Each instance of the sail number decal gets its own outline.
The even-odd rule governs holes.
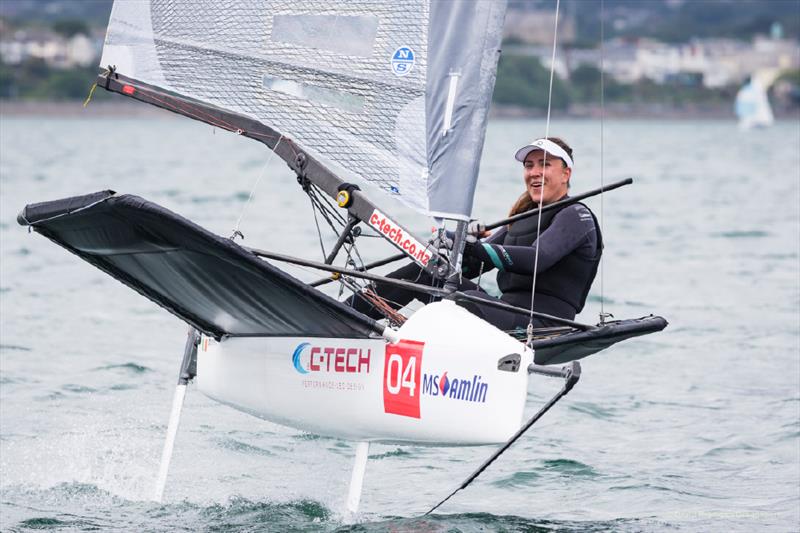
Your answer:
[[[432,257],[426,246],[424,246],[412,236],[408,234],[396,223],[380,211],[375,209],[369,219],[369,225],[376,229],[380,233],[409,255],[412,259],[422,266],[426,266]]]
[[[421,376],[422,356],[424,343],[410,340],[402,340],[395,344],[387,344],[386,348],[384,366],[383,390],[384,412],[420,419]]]

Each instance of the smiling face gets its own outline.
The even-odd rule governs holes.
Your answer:
[[[556,201],[567,194],[569,181],[571,174],[571,169],[567,167],[562,160],[541,150],[534,150],[527,155],[524,161],[524,177],[528,193],[535,204],[546,205]]]

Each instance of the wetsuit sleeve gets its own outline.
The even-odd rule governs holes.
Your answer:
[[[498,230],[493,233],[482,242],[492,244],[501,244],[507,234],[507,227],[503,226]]]
[[[476,259],[490,263],[498,269],[518,274],[533,275],[536,249],[539,245],[538,272],[545,271],[567,255],[576,250],[589,256],[593,255],[597,244],[594,220],[587,208],[581,205],[575,205],[565,208],[556,215],[550,225],[531,246],[506,246],[488,241],[474,247],[472,254]]]

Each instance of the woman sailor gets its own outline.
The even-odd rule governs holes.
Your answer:
[[[468,242],[464,252],[464,278],[474,278],[487,271],[497,269],[497,283],[501,293],[500,301],[530,310],[533,299],[534,311],[572,320],[582,309],[596,273],[602,252],[602,239],[596,218],[586,205],[577,203],[542,213],[541,220],[535,214],[500,229],[483,241]],[[518,149],[514,157],[523,164],[523,176],[526,189],[511,208],[510,216],[553,203],[567,197],[573,166],[572,150],[562,139],[551,137],[536,140]],[[501,329],[508,330],[527,326],[528,316],[470,302],[458,301],[462,306]],[[412,292],[384,283],[377,283],[375,291],[397,309],[409,303],[416,296]],[[413,263],[394,271],[389,277],[414,281],[430,285],[433,281],[427,273]],[[458,288],[462,291],[485,299],[494,299],[474,283],[465,279]],[[350,300],[356,309],[376,318],[381,314],[358,295]],[[552,326],[557,324],[534,318],[534,327]],[[536,268],[535,296],[531,295],[534,285],[534,268]]]

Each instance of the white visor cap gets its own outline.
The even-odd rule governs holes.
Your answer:
[[[542,150],[553,156],[562,159],[569,169],[573,168],[573,161],[566,151],[559,145],[548,139],[541,138],[533,141],[529,144],[519,149],[515,155],[516,160],[523,162],[530,152],[537,150]]]

